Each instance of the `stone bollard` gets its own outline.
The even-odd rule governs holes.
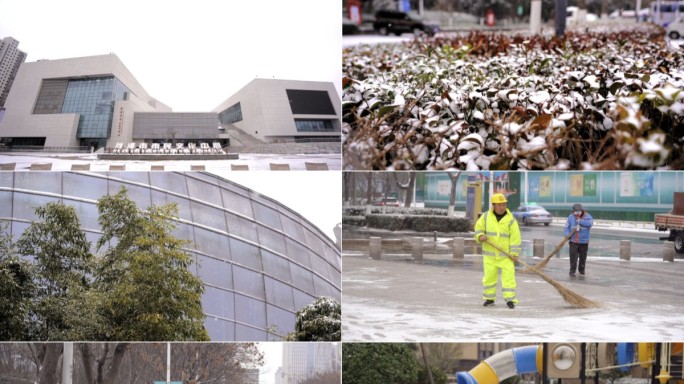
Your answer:
[[[631,258],[631,240],[620,240],[620,260],[624,260],[629,261]]]
[[[369,246],[370,257],[377,260],[381,259],[381,238],[379,237],[370,237]]]
[[[674,242],[670,241],[665,241],[663,247],[663,261],[672,262],[674,262],[674,257],[675,253],[674,246]]]
[[[411,241],[412,245],[412,255],[414,259],[419,261],[423,259],[423,238],[419,237],[413,237]]]
[[[456,259],[463,259],[465,254],[465,239],[461,237],[456,237],[453,241],[453,258]]]
[[[533,256],[535,257],[544,258],[544,239],[533,239]]]

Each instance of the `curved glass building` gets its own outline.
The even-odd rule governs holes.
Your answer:
[[[205,324],[212,341],[264,341],[281,339],[275,334],[285,335],[294,329],[296,311],[321,296],[330,296],[341,302],[341,255],[334,241],[302,216],[274,200],[228,180],[206,173],[134,172],[81,173],[75,172],[0,172],[0,221],[9,221],[11,233],[16,240],[36,217],[35,208],[46,203],[60,201],[75,208],[88,239],[94,244],[100,234],[96,201],[104,195],[116,193],[122,185],[127,188],[129,196],[142,210],[153,204],[176,203],[180,210],[175,236],[193,242],[187,249],[196,260],[192,270],[204,281],[206,289],[202,301],[206,316]]]

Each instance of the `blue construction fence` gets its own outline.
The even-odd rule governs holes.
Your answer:
[[[483,196],[483,211],[489,209],[489,184],[494,182],[494,192],[502,192],[507,195],[509,209],[514,210],[522,203],[535,203],[542,206],[555,216],[563,217],[569,215],[573,204],[580,203],[596,218],[607,220],[652,221],[656,213],[668,212],[672,208],[674,192],[684,192],[684,171],[527,171],[494,172],[484,171],[480,172],[461,172],[457,183],[455,209],[465,211],[468,185],[481,183]],[[448,208],[451,180],[446,172],[430,172],[418,179],[418,188],[423,190],[425,208]]]

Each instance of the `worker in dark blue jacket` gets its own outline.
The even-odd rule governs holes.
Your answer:
[[[593,224],[593,219],[591,215],[584,210],[581,204],[577,203],[573,205],[573,213],[568,218],[565,227],[564,236],[567,236],[574,232],[569,241],[570,253],[570,269],[569,273],[574,276],[577,270],[581,276],[585,274],[586,261],[590,236],[590,229]]]

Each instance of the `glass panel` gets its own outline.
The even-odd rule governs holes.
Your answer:
[[[70,206],[74,208],[78,217],[80,221],[81,228],[93,230],[99,230],[100,226],[98,222],[99,212],[98,214],[97,206],[93,203],[89,203],[70,200],[65,200],[64,203],[65,205]]]
[[[126,188],[128,197],[133,201],[134,201],[139,209],[147,209],[151,204],[151,196],[150,189],[147,187],[130,184],[123,182],[114,180],[110,180],[108,190],[109,190],[109,194],[113,195],[119,192],[119,191],[122,186]]]
[[[108,177],[141,184],[148,186],[150,185],[149,176],[151,172],[108,172]]]
[[[236,324],[236,334],[235,341],[268,341],[268,336],[266,332],[258,329],[256,329],[239,324]]]
[[[222,189],[232,193],[246,197],[249,197],[249,192],[244,188],[240,185],[228,179],[223,178],[219,178],[219,184],[222,188]]]
[[[296,265],[291,263],[290,266],[291,271],[292,279],[294,283],[295,287],[315,297],[312,273],[311,272]]]
[[[210,337],[211,341],[235,341],[235,323],[233,322],[220,319],[213,317],[207,316],[204,322],[205,327]]]
[[[286,238],[287,257],[291,260],[293,260],[301,264],[305,267],[310,268],[311,265],[308,254],[308,250],[302,245],[296,242]]]
[[[252,203],[250,199],[234,192],[227,190],[223,189],[221,192],[223,197],[223,204],[226,209],[239,213],[245,216],[250,218],[254,218],[252,207]]]
[[[289,310],[294,311],[294,307],[293,290],[291,286],[282,283],[268,277],[265,277],[266,297],[267,302]]]
[[[311,261],[312,266],[312,270],[321,275],[325,278],[329,279],[327,263],[320,257],[310,252],[309,257]]]
[[[236,317],[236,321],[266,329],[266,306],[265,302],[237,294],[235,295]]]
[[[305,244],[306,240],[303,229],[301,225],[298,220],[295,220],[291,218],[281,214],[281,219],[283,228],[285,233],[289,236]]]
[[[295,306],[295,311],[299,310],[305,306],[314,302],[317,299],[313,296],[303,292],[296,289],[294,291],[293,289]]]
[[[150,172],[150,182],[152,186],[158,187],[163,190],[178,193],[187,196],[188,193],[187,188],[185,175],[183,174],[172,172]]]
[[[259,238],[259,243],[264,246],[276,252],[284,254],[287,252],[285,244],[285,239],[283,235],[261,225],[257,225],[257,231]]]
[[[228,224],[228,229],[229,233],[254,242],[258,242],[257,230],[256,229],[256,223],[252,221],[230,213],[225,212],[225,216]]]
[[[0,218],[8,218],[12,217],[12,201],[13,191],[0,191]]]
[[[187,173],[187,179],[189,196],[198,200],[205,201],[215,205],[221,206],[221,193],[216,183],[216,179],[213,178],[214,184],[199,180],[196,178],[202,174]],[[212,179],[207,179],[208,181],[212,181]]]
[[[39,172],[35,173],[23,172],[17,172],[15,177],[14,186],[17,189],[23,189],[35,191],[48,192],[59,194],[62,192],[61,172]]]
[[[337,270],[330,265],[328,263],[328,275],[335,286],[339,289],[341,289],[341,271]]]
[[[58,202],[59,199],[51,197],[47,197],[38,195],[15,192],[14,194],[13,209],[13,217],[28,220],[37,220],[38,218],[35,214],[35,209],[40,206],[43,206],[50,202]]]
[[[20,174],[20,172],[2,171],[0,173],[0,187],[4,187],[11,188],[13,187],[14,179],[14,175],[16,174]]]
[[[289,267],[290,262],[284,258],[262,249],[261,251],[263,266],[266,273],[279,280],[287,283],[291,282],[290,268]]]
[[[274,306],[267,304],[267,309],[268,321],[269,327],[275,327],[277,333],[281,335],[285,335],[290,332],[294,331],[294,327],[296,320],[295,314]]]
[[[178,209],[179,218],[188,221],[192,221],[192,219],[189,200],[186,198],[179,197],[163,192],[153,190],[151,191],[152,199],[152,203],[159,206],[169,204],[175,203],[177,205]]]
[[[336,295],[335,289],[326,281],[317,275],[313,275],[314,284],[315,288],[315,293],[317,297],[324,296],[335,297]]]
[[[108,190],[107,187],[108,182],[107,179],[84,174],[64,172],[63,175],[63,192],[65,196],[69,196],[80,197],[93,200],[97,200],[106,195]]]
[[[334,266],[339,270],[341,270],[341,255],[339,250],[335,248],[333,248],[329,246],[323,245],[324,251],[324,257],[327,262],[333,266]]]
[[[264,224],[272,229],[280,231],[282,229],[280,220],[279,215],[277,211],[271,208],[258,203],[254,203],[253,207],[255,215],[255,218],[259,223]]]
[[[213,256],[219,259],[230,260],[229,241],[228,237],[224,235],[206,230],[198,227],[194,227],[195,242],[192,247],[202,253]]]
[[[236,292],[241,293],[262,299],[265,299],[264,277],[263,274],[256,272],[237,266],[233,266],[234,276],[234,286]]]
[[[190,204],[193,216],[192,215],[194,223],[205,225],[227,233],[225,216],[223,211],[197,202],[191,201]]]
[[[233,289],[232,270],[232,265],[228,262],[200,255],[199,258],[199,276],[205,283],[229,289]]]
[[[186,248],[193,249],[195,245],[194,242],[195,242],[193,229],[190,225],[182,223],[174,222],[177,228],[173,231],[173,235],[178,239],[187,240],[191,242],[191,244],[187,245]]]
[[[322,248],[321,239],[309,230],[305,230],[306,242],[306,243],[310,249],[311,248],[317,255],[321,255],[323,251]]]
[[[260,271],[263,269],[259,248],[241,241],[234,238],[229,238],[230,248],[230,255],[232,260],[244,266]]]
[[[204,312],[208,315],[213,315],[229,319],[234,319],[235,312],[234,307],[234,293],[209,286],[205,286],[205,292],[202,297],[202,304]]]

